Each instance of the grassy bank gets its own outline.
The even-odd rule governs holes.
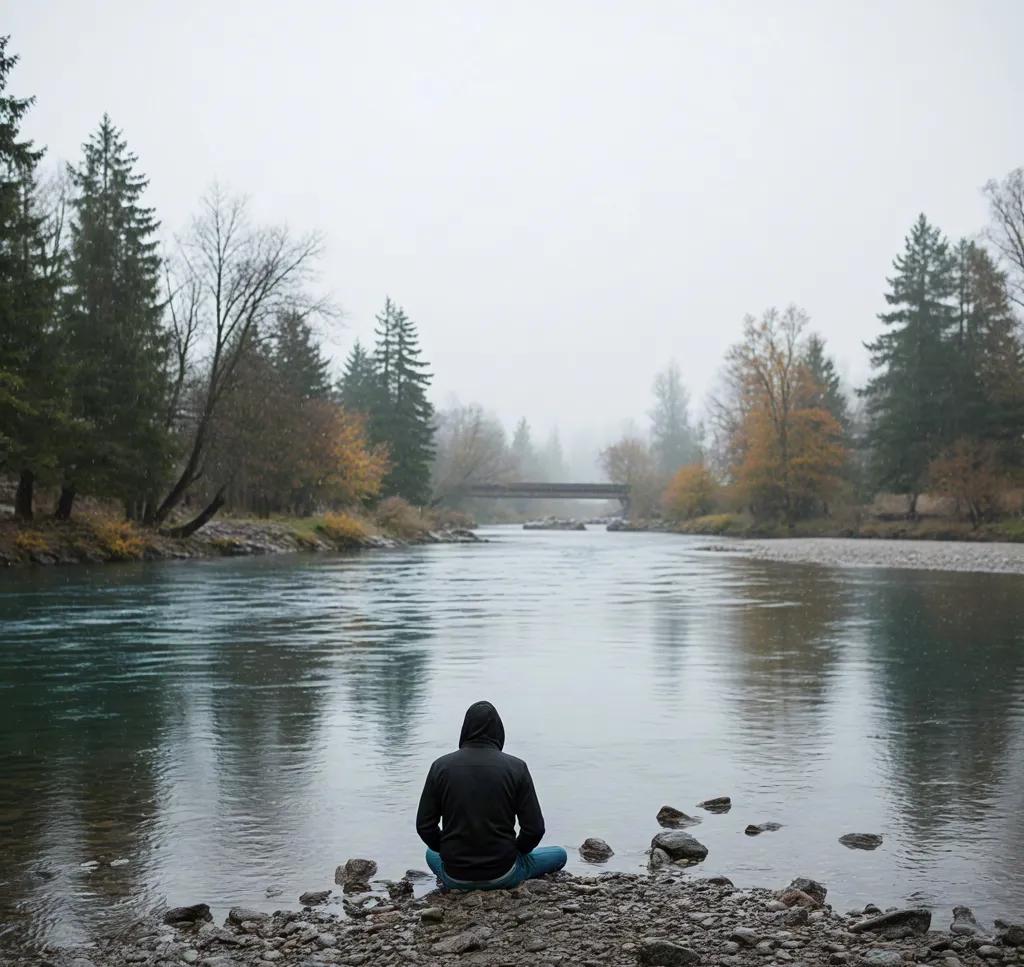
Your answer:
[[[342,551],[420,543],[476,541],[465,519],[426,514],[401,501],[388,500],[371,512],[362,510],[331,513],[314,517],[278,517],[262,519],[239,517],[219,517],[190,538],[182,539],[167,537],[154,530],[99,513],[82,514],[67,523],[44,517],[32,522],[20,522],[10,516],[0,518],[0,566],[31,565],[51,565],[242,556],[273,553]]]

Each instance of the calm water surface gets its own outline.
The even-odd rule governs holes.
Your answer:
[[[724,873],[741,885],[782,885],[798,874],[824,880],[838,905],[924,903],[946,917],[953,903],[970,903],[984,917],[1024,914],[1024,585],[1022,577],[779,565],[698,551],[701,541],[658,535],[538,533],[493,528],[486,546],[438,546],[344,557],[301,556],[0,574],[0,924],[8,943],[84,941],[158,905],[209,901],[221,917],[235,903],[270,910],[293,904],[300,891],[331,887],[335,865],[354,855],[373,856],[389,879],[424,863],[412,819],[428,762],[454,747],[465,706],[481,697],[494,701],[505,719],[509,751],[529,760],[547,819],[548,842],[573,847],[594,834],[615,847],[614,868],[637,869],[656,827],[653,816],[664,803],[688,810],[705,797],[731,794],[735,807],[692,830],[711,850],[699,874]],[[883,833],[884,846],[872,853],[846,850],[836,838],[850,831]],[[746,838],[743,826],[773,820],[785,825],[777,832]]]

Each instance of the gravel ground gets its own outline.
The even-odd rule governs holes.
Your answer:
[[[932,914],[924,910],[835,912],[826,903],[827,888],[804,878],[779,891],[735,889],[726,878],[697,879],[674,866],[650,875],[611,873],[586,878],[563,873],[512,890],[464,894],[433,891],[417,898],[408,879],[390,885],[389,891],[343,897],[344,917],[324,906],[270,915],[234,908],[221,928],[211,923],[205,906],[173,911],[164,920],[143,923],[108,946],[13,963],[58,965],[62,967],[125,967],[130,964],[212,967],[333,967],[398,967],[402,965],[480,965],[592,967],[599,965],[720,965],[724,967],[796,967],[806,965],[893,967],[916,963],[948,967],[1024,965],[1024,927],[1008,925],[980,926],[960,907],[955,926],[944,916],[941,930],[932,930]]]
[[[832,538],[785,538],[767,540],[753,539],[711,544],[708,549],[744,554],[760,560],[842,567],[876,567],[974,572],[1024,574],[1024,543],[976,543],[952,541],[879,540]]]

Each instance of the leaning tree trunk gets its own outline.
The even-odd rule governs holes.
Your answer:
[[[34,472],[28,469],[23,469],[20,474],[15,497],[15,516],[24,521],[31,521],[33,517],[33,496],[35,477]]]
[[[54,515],[57,520],[66,521],[70,519],[74,501],[76,494],[76,488],[72,483],[62,485],[60,494]]]
[[[214,498],[206,508],[192,520],[178,527],[167,529],[160,532],[166,536],[177,538],[186,538],[192,535],[212,519],[225,502],[225,492],[227,484],[221,486]]]

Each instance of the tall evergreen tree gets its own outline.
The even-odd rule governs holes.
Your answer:
[[[867,346],[876,373],[864,390],[870,423],[868,438],[877,484],[909,495],[911,513],[916,512],[916,498],[924,484],[929,460],[950,441],[952,398],[950,374],[955,364],[952,336],[957,326],[956,309],[952,301],[956,291],[955,259],[944,236],[921,215],[906,238],[904,252],[894,260],[895,274],[888,281],[891,289],[884,297],[892,309],[878,317],[889,328]]]
[[[379,383],[373,358],[366,350],[358,339],[350,351],[345,363],[343,372],[337,387],[340,402],[349,409],[367,415],[372,415],[380,403]]]
[[[401,496],[414,503],[425,504],[430,498],[430,471],[434,448],[434,409],[425,395],[432,378],[428,371],[428,365],[421,357],[416,327],[403,310],[388,298],[383,311],[377,318],[374,364],[378,386],[379,401],[371,415],[371,431],[376,442],[387,443],[392,466],[384,485],[384,493]]]
[[[812,408],[820,408],[831,414],[844,431],[848,431],[850,422],[847,401],[842,391],[840,379],[833,358],[827,354],[824,338],[813,332],[806,339],[803,355],[803,361],[811,377],[811,398],[806,401],[806,405]]]
[[[5,95],[9,75],[19,58],[7,53],[8,37],[0,37],[0,467],[18,475],[15,511],[23,520],[32,518],[35,480],[53,469],[56,459],[56,434],[66,414],[57,355],[54,322],[55,279],[45,241],[45,220],[37,208],[35,171],[44,152],[19,135],[21,124],[34,99]]]
[[[650,413],[651,425],[651,450],[658,472],[665,477],[671,476],[682,466],[692,462],[698,457],[698,448],[696,435],[689,421],[689,395],[682,381],[678,365],[673,360],[667,367],[656,375],[653,386],[655,405]]]
[[[510,451],[516,474],[519,480],[524,481],[537,480],[540,475],[539,460],[532,439],[531,429],[525,417],[518,421],[512,440]]]
[[[272,361],[283,383],[291,394],[300,399],[326,399],[330,394],[329,365],[322,353],[309,322],[301,313],[290,311],[281,314],[277,320],[272,342],[273,346]]]
[[[168,466],[169,442],[164,423],[168,385],[168,337],[162,323],[163,308],[160,296],[160,263],[155,236],[158,226],[151,209],[140,203],[149,179],[135,171],[137,159],[107,115],[84,146],[81,164],[68,168],[74,190],[67,292],[65,298],[65,345],[72,359],[72,407],[89,428],[64,454],[64,486],[57,516],[68,517],[77,486],[96,486],[141,511],[142,502],[152,500]]]

